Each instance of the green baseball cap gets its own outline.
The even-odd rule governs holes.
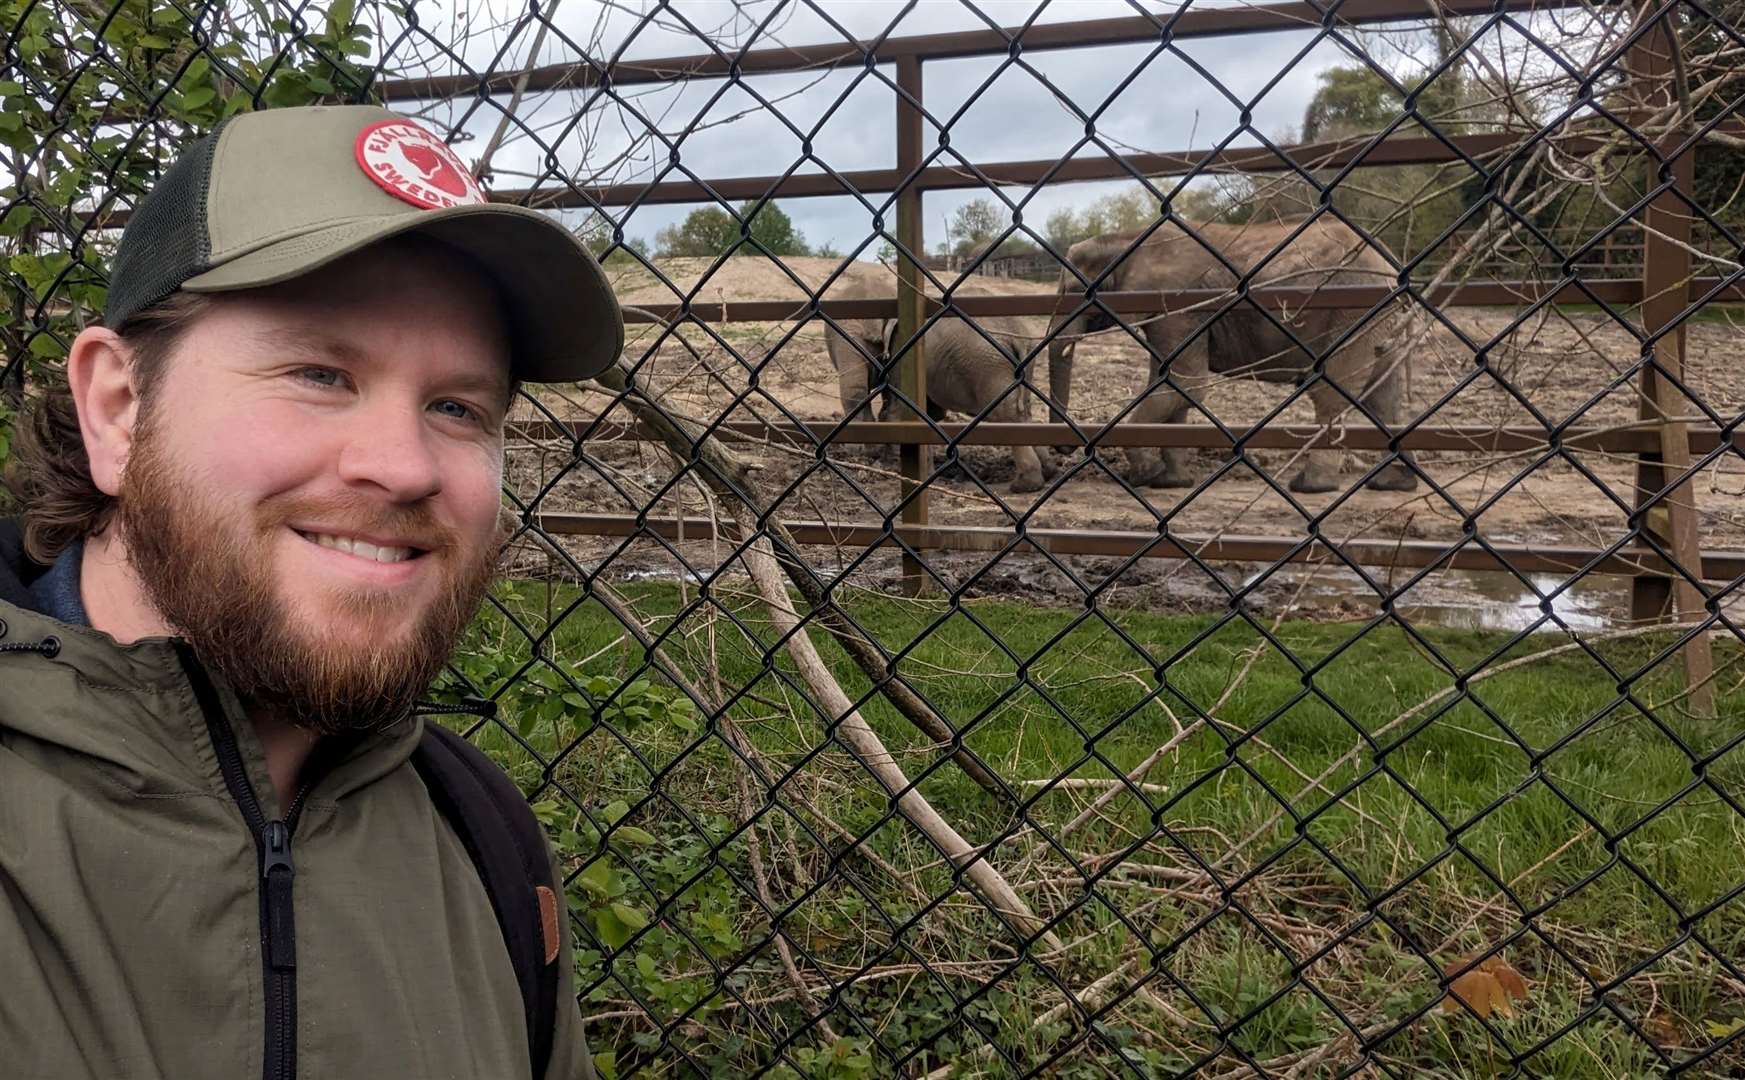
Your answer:
[[[112,328],[178,290],[213,293],[260,287],[296,278],[390,237],[414,232],[442,242],[471,257],[499,286],[511,330],[515,375],[531,382],[558,382],[590,378],[612,364],[623,347],[622,311],[600,266],[571,232],[551,218],[525,207],[489,201],[466,167],[441,139],[415,121],[374,105],[298,107],[238,114],[184,150],[135,209],[123,233],[111,272],[104,322]]]

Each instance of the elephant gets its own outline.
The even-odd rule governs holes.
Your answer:
[[[1001,422],[1024,422],[1032,419],[1031,392],[1023,385],[1014,386],[1020,375],[1020,359],[1036,348],[1037,333],[1012,317],[980,317],[973,324],[960,317],[945,316],[934,322],[923,335],[928,415],[941,421],[951,411],[975,416],[997,401],[985,419]],[[895,319],[840,320],[826,331],[827,350],[837,373],[843,417],[869,409],[869,375],[875,363],[886,364],[900,343],[895,341]],[[1058,471],[1049,455],[1030,446],[1012,446],[1014,476],[1009,490],[1019,493],[1039,490]],[[832,294],[832,298],[880,295],[869,285]],[[888,418],[892,400],[887,390],[883,394],[879,418]]]
[[[1216,304],[1147,318],[1141,327],[1150,357],[1148,387],[1166,370],[1175,384],[1158,386],[1130,415],[1138,422],[1181,423],[1190,407],[1189,393],[1213,374],[1252,377],[1271,382],[1302,382],[1313,366],[1310,354],[1329,350],[1364,317],[1359,310],[1309,308],[1281,317],[1302,347],[1253,307],[1239,306],[1219,314],[1206,331],[1182,346],[1214,313]],[[1156,229],[1122,260],[1138,233],[1106,234],[1075,243],[1067,253],[1071,265],[1091,281],[1122,259],[1096,286],[1099,292],[1229,288],[1246,273],[1289,237],[1298,224],[1194,224],[1198,240],[1173,222]],[[1326,376],[1308,389],[1320,425],[1332,424],[1351,404],[1327,379],[1331,379],[1391,428],[1405,419],[1407,360],[1397,348],[1403,316],[1388,312],[1360,328],[1322,367]],[[1387,283],[1396,277],[1389,261],[1340,220],[1315,220],[1265,265],[1253,284],[1301,287]],[[1049,339],[1049,382],[1055,419],[1070,416],[1073,354],[1077,336],[1115,326],[1110,317],[1094,307],[1076,314],[1086,290],[1077,275],[1063,267]],[[1129,481],[1156,487],[1184,487],[1190,484],[1182,449],[1131,449]],[[1339,489],[1340,450],[1312,450],[1289,486],[1296,492],[1325,492]],[[1404,462],[1395,459],[1369,479],[1368,486],[1383,490],[1413,490],[1419,478]],[[1215,247],[1230,267],[1206,249]]]

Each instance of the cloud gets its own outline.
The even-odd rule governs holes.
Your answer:
[[[1207,147],[1221,142],[1254,145],[1254,130],[1276,138],[1295,127],[1323,69],[1351,59],[1338,45],[1302,31],[1185,40],[1170,49],[1134,45],[1023,53],[1022,59],[982,58],[930,61],[924,65],[924,99],[931,118],[923,143],[938,165]],[[562,91],[525,102],[519,113],[532,137],[518,131],[493,157],[496,187],[552,188],[566,175],[588,183],[630,182],[776,175],[784,172],[886,168],[895,165],[893,68],[887,64],[875,73],[861,68],[683,81],[621,88],[619,99]],[[823,4],[831,20],[800,4],[708,2],[678,5],[649,22],[622,3],[572,2],[560,7],[538,62],[693,55],[708,51],[702,33],[724,50],[760,48],[970,29],[983,25],[972,10],[956,3],[924,2],[907,11],[895,4]],[[809,239],[850,252],[873,229],[873,212],[852,197],[783,198],[783,206]],[[1123,182],[1004,189],[1038,228],[1054,208],[1086,203]],[[471,21],[512,25],[525,9],[502,0],[468,10],[437,7],[433,37]],[[614,209],[627,236],[648,238],[696,208],[682,205]],[[1083,1],[1046,6],[1038,22],[1133,15],[1127,2]],[[931,192],[923,199],[929,244],[943,237],[943,223],[958,206],[986,191]],[[459,55],[478,70],[504,51],[507,29],[465,38]],[[499,122],[500,108],[487,105],[464,122],[463,157],[483,146]],[[1021,25],[1036,12],[1033,3],[991,0],[980,7],[1001,25]],[[523,25],[505,54],[524,59],[537,27]],[[432,118],[454,124],[471,101],[441,103]],[[1146,9],[1166,18],[1175,7],[1153,2]],[[1086,139],[1087,119],[1101,144]],[[867,196],[876,209],[890,196]]]

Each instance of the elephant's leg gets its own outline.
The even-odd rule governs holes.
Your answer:
[[[1043,461],[1036,448],[1027,446],[1013,446],[1012,451],[1014,470],[1014,476],[1010,486],[1011,492],[1020,493],[1040,490],[1045,484],[1045,475]],[[1052,476],[1054,471],[1050,469],[1047,475]]]
[[[1371,411],[1390,428],[1397,429],[1405,421],[1408,358],[1377,347],[1375,379],[1363,400]],[[1390,462],[1368,481],[1368,486],[1376,490],[1397,491],[1415,490],[1420,477],[1402,461],[1411,459],[1409,452],[1402,452],[1399,459]]]
[[[1320,493],[1338,490],[1344,450],[1334,448],[1308,450],[1304,456],[1304,463],[1289,483],[1289,490],[1300,493]],[[1316,381],[1308,391],[1314,407],[1318,426],[1327,426],[1336,422],[1350,403],[1323,377]]]
[[[1173,359],[1170,365],[1172,381],[1161,385],[1144,399],[1131,415],[1133,421],[1141,423],[1181,423],[1186,419],[1191,401],[1187,394],[1176,388],[1181,382],[1194,386],[1204,382],[1209,362],[1206,337],[1202,335]],[[1131,483],[1163,488],[1191,486],[1185,449],[1172,447],[1160,452],[1154,448],[1134,448],[1129,450],[1130,467],[1127,476]],[[1146,385],[1155,384],[1162,369],[1161,358],[1168,356],[1173,342],[1182,340],[1182,327],[1172,326],[1174,319],[1161,319],[1149,326],[1147,336],[1152,351]]]
[[[868,400],[869,363],[856,344],[833,330],[827,331],[827,352],[838,374],[839,398],[844,419],[870,419],[873,413]]]

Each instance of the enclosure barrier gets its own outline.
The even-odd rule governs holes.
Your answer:
[[[970,29],[938,30],[940,8],[882,4],[883,30],[853,34],[874,7],[769,0],[710,27],[686,4],[451,8],[424,1],[195,6],[175,0],[27,0],[0,18],[0,460],[13,422],[55,383],[68,343],[101,310],[107,261],[139,195],[182,145],[240,108],[382,100],[443,131],[498,199],[564,214],[624,280],[633,347],[594,384],[525,394],[508,427],[509,573],[434,692],[452,721],[499,759],[533,800],[566,872],[579,999],[600,1074],[817,1077],[1732,1076],[1745,1070],[1745,744],[1735,603],[1745,572],[1737,331],[1726,306],[1745,301],[1739,194],[1745,183],[1745,14],[1736,3],[1589,4],[1573,0],[1372,0],[1176,7],[1118,18],[1003,25],[965,0]],[[1333,313],[1359,329],[1404,308],[1462,359],[1448,383],[1417,387],[1397,422],[1351,391],[1336,423],[1198,409],[1189,423],[1145,412],[1221,324],[1256,316],[1310,359],[1286,404],[1332,384],[1333,349],[1292,331],[1305,313]],[[1279,191],[1302,198],[1295,232],[1214,287],[1122,288],[1109,272],[1078,268],[1036,226],[1033,195],[1061,183],[1120,180],[1142,187],[1154,213],[1125,253],[1188,221],[1189,179],[1248,184],[1219,214],[1255,222]],[[1444,169],[1461,204],[1367,284],[1280,285],[1261,271],[1317,222],[1342,221],[1378,251],[1388,225],[1353,210],[1374,170]],[[1010,317],[1046,325],[1003,392],[1043,400],[1040,421],[929,415],[928,329]],[[801,330],[895,320],[867,392],[892,391],[894,420],[822,420],[779,388],[784,360],[827,368]],[[1085,134],[1057,158],[972,161],[949,138],[1005,76],[1038,79]],[[1239,114],[1223,138],[1167,151],[1116,142],[1109,113],[1168,61]],[[1361,123],[1282,143],[1254,127],[1256,105],[1323,46],[1386,105]],[[873,232],[815,286],[757,238],[751,219],[776,199],[847,197],[874,221]],[[1128,404],[1064,408],[1032,373],[1076,311],[1110,323],[1098,346],[1155,362]],[[696,147],[730,89],[801,145],[792,163],[759,176],[714,176]],[[739,228],[730,248],[683,273],[628,246],[638,211],[680,203],[724,208]],[[889,91],[895,136],[891,167],[836,169],[816,144],[859,86]],[[1012,223],[983,249],[929,269],[924,194],[989,192]],[[1304,44],[1255,94],[1231,91],[1198,49],[1297,36]],[[965,286],[1014,237],[1063,269],[1060,291],[986,295]],[[1141,56],[1101,100],[1074,99],[1032,60],[1094,48]],[[1145,451],[1197,449],[1218,462],[1203,480],[1165,494],[1116,469]],[[781,263],[808,298],[714,298],[743,250]],[[995,490],[975,451],[1062,450],[1039,494]],[[1274,461],[1335,448],[1364,455],[1338,492],[1293,493]],[[759,79],[837,72],[849,83],[806,128]],[[954,113],[922,74],[960,60],[995,69]],[[1436,628],[1434,612],[1502,587],[1502,621]],[[882,240],[893,267],[876,296],[831,296]],[[1147,328],[1184,310],[1208,313],[1204,328],[1166,343]],[[1594,361],[1562,399],[1542,391],[1571,353]],[[1603,577],[1626,582],[1628,612],[1597,616]],[[1391,468],[1417,477],[1417,493],[1358,490]],[[688,120],[658,96],[686,84],[708,98]],[[897,446],[894,474],[843,449]],[[1459,409],[1475,387],[1509,408]],[[1525,333],[1557,319],[1565,340]]]
[[[1450,138],[1432,127],[1433,137],[1387,140],[1376,137],[1333,144],[1232,150],[1226,146],[1160,155],[1113,155],[1100,159],[924,166],[924,121],[921,64],[924,60],[1005,55],[1098,45],[1184,41],[1198,37],[1435,18],[1560,8],[1566,0],[1438,3],[1429,14],[1416,0],[1372,0],[1368,3],[1259,5],[1233,10],[1181,11],[1168,19],[1134,18],[859,42],[855,47],[781,48],[628,62],[588,60],[531,71],[516,83],[526,89],[565,87],[589,93],[589,102],[618,88],[652,80],[811,70],[838,65],[897,61],[897,168],[840,175],[823,162],[824,175],[794,175],[801,161],[782,176],[569,188],[558,196],[511,190],[493,196],[508,201],[600,208],[669,202],[896,193],[899,355],[896,385],[908,402],[925,401],[925,363],[916,329],[924,324],[921,195],[925,190],[1236,171],[1261,172],[1519,158],[1543,136],[1508,133]],[[1568,302],[1577,294],[1597,303],[1644,302],[1644,322],[1674,374],[1682,364],[1680,321],[1689,303],[1724,299],[1691,278],[1689,217],[1680,211],[1679,185],[1690,186],[1695,153],[1681,153],[1692,131],[1673,129],[1655,149],[1678,170],[1671,187],[1650,204],[1642,279],[1633,286],[1607,291],[1577,279],[1556,294],[1553,302]],[[1681,562],[1695,565],[1695,512],[1688,484],[1666,492],[1660,460],[1681,471],[1691,466],[1676,425],[1667,424],[1664,447],[1644,457],[1638,481],[1642,507],[1660,503],[1667,511],[1667,535]],[[1641,96],[1645,114],[1670,100],[1673,40],[1659,29],[1676,5],[1645,8],[1628,55],[1639,81],[1657,86]],[[1432,307],[1515,302],[1539,293],[1532,283],[1472,287],[1439,297],[1422,297],[1404,279],[1397,287],[1352,290],[1340,303],[1366,307],[1405,296]],[[1673,578],[1635,578],[1631,611],[1639,620],[1675,612],[1694,619],[1704,612],[1700,596],[1685,583],[1672,605]],[[1232,291],[1159,291],[1117,308],[1108,297],[1095,297],[1109,310],[1143,315],[1208,301],[1271,300],[1245,281]],[[903,442],[901,520],[912,527],[927,523],[929,456]],[[485,92],[490,80],[462,76],[389,82],[383,92],[390,102]],[[693,318],[722,323],[771,317],[758,305],[714,312],[689,300],[632,314],[631,318],[678,322]],[[953,305],[964,314],[1052,314],[1059,304],[1045,297],[1015,297],[997,307],[962,298]],[[1650,367],[1643,370],[1643,419],[1676,413],[1675,390]],[[1686,651],[1687,675],[1705,699],[1712,663],[1700,638]],[[1341,287],[1299,290],[1275,303],[1314,308]],[[923,588],[928,579],[918,562],[905,556],[905,577],[910,589]],[[1566,148],[1576,155],[1601,145],[1589,135]],[[1704,126],[1745,130],[1725,115]]]

